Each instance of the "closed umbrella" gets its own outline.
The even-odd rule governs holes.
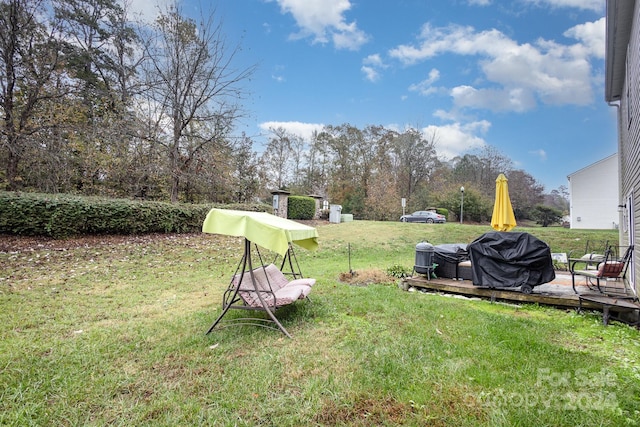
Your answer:
[[[504,174],[500,173],[496,180],[496,194],[494,208],[491,223],[492,228],[498,231],[509,231],[516,226],[516,222],[508,191],[508,181]]]

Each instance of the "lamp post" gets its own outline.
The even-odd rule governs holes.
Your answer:
[[[464,186],[461,186],[460,189],[461,194],[461,198],[460,217],[460,224],[464,223],[463,222],[463,215],[464,197]]]

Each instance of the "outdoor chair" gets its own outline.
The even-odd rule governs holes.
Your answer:
[[[303,277],[296,261],[292,246],[286,252],[282,263],[283,267],[288,266],[292,268],[291,272],[279,269],[276,265],[264,263],[257,245],[253,245],[255,250],[251,250],[251,243],[245,238],[245,252],[223,295],[223,311],[206,333],[210,333],[217,325],[221,327],[235,325],[250,325],[281,330],[288,338],[292,337],[275,315],[276,311],[297,301],[305,299],[310,301],[309,296],[312,286],[316,283],[316,279]],[[229,309],[236,309],[267,313],[267,318],[257,315],[228,319],[226,323],[221,321]],[[259,263],[254,269],[251,255],[253,251]],[[293,277],[291,281],[287,276]]]
[[[223,295],[222,311],[206,334],[211,332],[216,326],[249,325],[260,326],[279,330],[290,338],[292,337],[275,315],[276,310],[301,299],[307,299],[312,287],[315,283],[315,279],[304,279],[293,248],[293,243],[308,250],[316,250],[318,234],[315,228],[284,218],[263,212],[255,212],[219,209],[209,210],[202,227],[203,232],[244,238],[244,250],[235,272]],[[258,313],[246,317],[229,319],[222,325],[222,320],[230,309],[238,309],[264,312],[267,318]],[[261,257],[259,246],[276,254],[275,259],[283,258],[280,270],[273,264],[266,264]],[[285,266],[289,267],[290,271],[285,270]],[[287,275],[294,279],[288,280]],[[256,262],[254,269],[254,257]]]
[[[240,273],[233,276],[228,292],[233,292],[237,289],[240,297],[246,306],[255,309],[260,309],[264,308],[263,301],[267,306],[276,308],[293,303],[299,299],[303,299],[307,298],[316,280],[309,278],[302,278],[289,281],[285,275],[274,264],[270,264],[266,266],[260,266],[243,274]]]
[[[572,286],[575,293],[579,293],[576,288],[576,276],[584,277],[587,285],[589,289],[605,295],[611,295],[619,297],[633,297],[636,292],[632,289],[627,289],[625,277],[627,271],[633,254],[633,244],[627,248],[622,257],[619,256],[618,246],[609,246],[602,257],[598,259],[592,256],[588,258],[583,257],[572,260],[570,269],[572,277]],[[584,266],[584,269],[577,269],[578,264]]]
[[[597,269],[597,265],[604,260],[606,251],[611,247],[608,240],[602,241],[586,240],[584,251],[576,250],[569,251],[567,255],[568,259],[567,264],[575,263],[576,260],[584,263],[584,269],[591,270]],[[570,265],[569,268],[571,270]]]

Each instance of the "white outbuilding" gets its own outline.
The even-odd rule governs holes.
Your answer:
[[[570,229],[618,229],[619,215],[618,209],[619,201],[619,171],[618,154],[616,153],[568,175],[570,199]]]

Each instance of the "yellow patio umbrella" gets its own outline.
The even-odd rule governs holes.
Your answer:
[[[492,228],[498,231],[509,231],[516,226],[516,222],[508,191],[508,181],[504,174],[500,173],[496,180],[496,194],[491,223]]]

